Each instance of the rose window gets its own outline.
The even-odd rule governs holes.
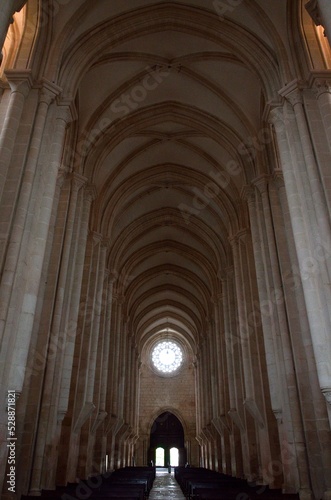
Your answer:
[[[178,344],[172,341],[160,341],[154,348],[152,352],[152,361],[155,367],[161,372],[166,373],[170,373],[175,371],[179,368],[182,363],[183,359],[183,354],[181,349]]]

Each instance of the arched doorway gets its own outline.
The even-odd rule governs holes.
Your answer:
[[[157,466],[161,466],[162,458],[160,460],[160,456],[164,457],[163,467],[169,464],[173,466],[182,465],[186,464],[186,451],[184,445],[184,430],[182,424],[176,416],[170,412],[164,412],[156,418],[152,426],[150,436],[149,462],[153,462]],[[164,449],[164,455],[160,454],[160,449]]]

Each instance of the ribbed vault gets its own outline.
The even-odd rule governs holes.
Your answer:
[[[93,16],[85,1],[79,10],[66,12],[67,18],[54,46],[54,56],[46,72],[64,88],[64,95],[75,96],[78,113],[76,163],[78,169],[96,188],[92,217],[93,229],[109,241],[108,265],[116,277],[116,293],[123,298],[130,329],[139,346],[167,325],[175,325],[197,346],[205,331],[206,320],[212,313],[212,299],[221,292],[221,276],[232,261],[229,241],[247,222],[247,214],[241,200],[241,189],[255,177],[268,170],[262,148],[269,139],[267,132],[259,137],[261,111],[266,101],[274,97],[284,78],[290,78],[290,63],[282,56],[282,66],[277,65],[277,54],[284,52],[284,39],[280,24],[286,17],[286,9],[277,10],[277,18],[271,19],[263,9],[262,2],[245,2],[224,19],[214,7],[196,2],[126,2],[124,10],[116,1],[112,7],[112,17],[105,16],[104,1],[93,8]],[[255,148],[258,142],[263,143],[261,148]]]
[[[301,500],[330,499],[330,333],[331,329],[330,188],[331,103],[330,2],[324,0],[287,0],[7,0],[0,3],[0,40],[5,39],[0,75],[0,390],[0,435],[7,435],[10,400],[17,408],[17,494],[37,495],[82,478],[84,487],[95,476],[126,465],[145,465],[153,456],[151,430],[154,420],[169,412],[176,416],[184,427],[185,455],[191,462],[288,493],[299,493]],[[159,372],[150,360],[153,349],[160,340],[175,341],[184,355],[179,370]],[[0,492],[9,473],[7,439],[0,443]]]

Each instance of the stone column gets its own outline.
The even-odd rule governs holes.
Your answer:
[[[233,267],[226,268],[226,277],[223,282],[224,314],[225,342],[229,391],[229,407],[228,414],[231,419],[230,428],[231,471],[233,476],[237,477],[241,477],[243,473],[243,455],[241,441],[241,430],[235,422],[233,417],[238,416],[238,401],[240,397],[239,391],[241,382],[238,379],[236,367],[237,359],[238,344],[239,340],[236,328],[236,307],[234,289],[234,271]]]
[[[281,399],[280,394],[281,390],[279,384],[279,362],[277,362],[277,346],[273,339],[277,337],[274,331],[274,325],[269,314],[262,314],[261,316],[263,327],[266,359],[268,371],[271,400],[272,408],[275,413],[281,411]],[[259,293],[259,301],[261,305],[268,303],[267,285],[271,289],[270,283],[268,284],[268,276],[265,271],[264,259],[262,252],[262,243],[260,237],[258,224],[257,209],[255,201],[255,194],[253,189],[246,192],[249,211],[254,253],[256,273]]]
[[[116,300],[116,319],[114,335],[115,336],[114,340],[115,342],[113,354],[114,358],[113,374],[112,387],[113,387],[112,394],[113,399],[112,404],[112,413],[118,417],[122,416],[119,414],[120,408],[120,396],[119,391],[118,382],[120,371],[120,356],[122,341],[121,337],[123,333],[122,328],[123,320],[122,316],[122,312],[124,301],[124,295],[117,295],[114,297]]]
[[[313,492],[316,498],[321,498],[328,482],[330,486],[331,475],[328,471],[329,457],[327,440],[325,429],[328,424],[327,413],[323,396],[318,389],[318,380],[312,342],[301,283],[296,274],[298,269],[294,242],[288,212],[288,206],[282,174],[276,173],[276,184],[278,191],[271,189],[270,194],[273,198],[271,203],[275,219],[275,227],[280,258],[280,264],[282,268],[292,264],[290,273],[282,270],[284,291],[286,298],[285,302],[289,324],[289,335],[288,344],[292,348],[294,367],[289,362],[284,365],[290,372],[288,376],[288,388],[287,392],[292,394],[293,380],[297,381],[298,396],[289,398],[289,406],[293,415],[292,420],[298,423],[302,421],[301,425],[296,425],[296,452],[298,459],[301,484],[303,479],[309,487],[309,471],[310,473],[310,481],[314,488]],[[324,485],[323,470],[325,470],[324,477],[330,479]],[[274,199],[279,197],[281,205]],[[285,354],[286,340],[283,348]],[[285,230],[285,234],[278,234]],[[294,464],[290,463],[291,467],[294,468]],[[281,332],[283,337],[286,332]],[[313,456],[317,457],[312,461]]]
[[[324,71],[312,71],[309,80],[309,84],[316,97],[322,120],[324,124],[324,129],[327,136],[329,147],[331,150],[331,73],[329,69]]]
[[[8,381],[8,385],[20,392],[23,385],[35,312],[37,303],[37,298],[45,253],[49,226],[57,182],[59,158],[62,150],[67,119],[67,113],[59,122],[53,150],[50,159],[54,162],[53,168],[49,173],[47,195],[44,199],[43,219],[35,232],[31,234],[30,247],[25,253],[32,259],[28,262],[21,262],[21,267],[25,272],[22,289],[18,286],[13,294],[12,288],[15,278],[21,278],[16,276],[16,262],[12,262],[10,248],[8,254],[9,289],[8,293],[12,303],[8,314],[10,300],[4,294],[6,299],[3,314],[3,326],[7,318],[4,349],[8,349],[5,364],[6,369],[4,379]],[[24,297],[21,314],[17,315],[17,304],[14,300],[18,297]],[[24,232],[24,222],[21,227],[16,227],[20,231]],[[16,212],[16,222],[21,215]],[[41,116],[45,110],[41,105]],[[6,281],[7,276],[3,279]]]
[[[112,284],[109,270],[105,269],[104,278],[102,304],[100,322],[100,328],[98,352],[98,361],[96,369],[95,390],[97,393],[98,405],[97,410],[91,430],[91,435],[95,434],[93,454],[89,456],[93,458],[93,465],[95,469],[97,465],[101,474],[105,471],[105,458],[107,453],[106,448],[107,435],[106,430],[109,419],[106,409],[106,399],[108,380],[109,341],[109,325],[111,301],[112,289]],[[107,247],[107,242],[105,241],[102,243]],[[90,435],[90,442],[92,441]]]
[[[71,197],[69,207],[65,237],[63,245],[63,254],[59,276],[59,282],[50,334],[49,348],[42,397],[42,407],[39,419],[39,424],[30,490],[30,494],[37,494],[43,486],[41,476],[43,467],[48,471],[43,473],[50,479],[50,472],[43,463],[49,461],[56,464],[56,457],[50,455],[56,453],[57,447],[55,443],[59,433],[58,426],[62,426],[62,421],[67,409],[72,364],[73,348],[76,336],[76,325],[79,303],[82,270],[86,244],[87,229],[92,198],[90,188],[87,189],[87,195],[81,200],[83,193],[79,193],[79,202],[77,198],[78,194],[86,179],[77,174],[73,174]],[[79,225],[77,233],[77,242],[73,242],[72,233],[75,223]],[[76,248],[74,259],[69,258],[72,252],[72,245]],[[47,447],[47,443],[52,443],[53,447]],[[45,446],[47,449],[47,460],[46,458]],[[74,270],[69,270],[71,265]],[[82,215],[78,214],[81,209]],[[64,304],[67,299],[68,304]]]
[[[198,345],[196,356],[196,360],[194,364],[195,370],[195,379],[196,385],[195,383],[197,398],[196,404],[197,406],[197,434],[199,434],[203,426],[203,406],[201,397],[202,395],[202,389],[201,384],[202,386],[201,375],[201,365],[200,348]]]
[[[7,0],[0,3],[0,53],[4,44],[9,26],[13,21],[12,17],[14,13],[20,11],[28,0]]]
[[[302,203],[306,199],[307,208],[311,214],[311,228],[310,233],[317,238],[322,234],[331,244],[331,237],[330,218],[328,213],[320,177],[319,169],[316,161],[304,108],[302,92],[297,81],[294,81],[279,92],[283,97],[288,100],[293,107],[299,134],[300,144],[296,152],[297,158],[303,161],[305,165],[305,173],[301,169],[296,178],[297,182],[302,182],[301,191],[302,189]],[[324,267],[325,271],[328,275],[328,283],[330,282],[331,276],[331,264],[326,259],[325,262],[320,262],[320,267]],[[302,148],[302,159],[300,155],[300,148]],[[331,299],[331,293],[328,298]],[[297,164],[295,163],[296,168],[298,168]]]
[[[9,385],[17,390],[21,390],[23,384],[26,362],[34,318],[37,301],[38,292],[49,227],[57,178],[61,161],[66,128],[71,116],[68,106],[60,106],[57,111],[56,124],[50,155],[49,167],[47,170],[47,179],[42,199],[42,203],[38,220],[34,224],[30,238],[27,253],[28,257],[26,283],[18,326],[15,347],[15,355],[11,364],[9,378]]]
[[[129,339],[128,350],[128,356],[129,360],[127,378],[127,388],[128,386],[126,401],[126,409],[125,418],[134,430],[134,417],[133,413],[134,399],[134,386],[136,382],[136,375],[134,371],[135,359],[135,336],[132,334]]]
[[[70,406],[73,410],[73,415],[70,438],[72,443],[69,451],[68,460],[72,465],[70,474],[78,474],[78,477],[86,478],[86,474],[88,439],[88,422],[95,410],[96,406],[94,399],[94,378],[95,374],[93,371],[93,384],[90,385],[89,374],[90,362],[92,358],[92,367],[93,363],[92,349],[98,349],[98,339],[99,331],[94,330],[94,322],[99,312],[96,308],[98,292],[98,281],[100,266],[101,244],[102,236],[95,232],[90,232],[86,248],[83,282],[81,292],[82,315],[79,321],[78,329],[80,333],[75,346],[75,350],[74,371],[72,376],[71,387],[75,387],[75,397],[71,399]],[[95,338],[96,346],[92,345]]]
[[[103,288],[107,251],[107,245],[101,242],[101,246],[98,267],[98,273],[96,277],[96,295],[94,303],[94,314],[91,331],[91,339],[89,360],[88,367],[88,377],[86,397],[86,402],[93,402],[94,386],[95,375],[97,359],[97,355],[99,339],[100,324],[102,304]]]
[[[322,310],[323,306],[321,300],[321,292],[323,292],[323,286],[318,272],[309,272],[305,269],[304,264],[311,259],[311,247],[315,242],[310,239],[306,232],[305,219],[301,212],[302,208],[299,194],[300,188],[296,181],[295,175],[297,166],[295,163],[295,157],[292,162],[290,143],[293,139],[291,134],[287,140],[288,128],[292,122],[285,121],[283,117],[284,110],[277,108],[271,111],[270,117],[275,127],[285,182],[286,195],[288,204],[296,252],[300,268],[300,275],[305,301],[305,305],[309,323],[320,387],[324,396],[329,390],[331,381],[330,366],[330,350],[327,346],[330,341],[329,336],[329,330],[325,322],[325,317]],[[308,486],[307,484],[306,496],[309,496]],[[305,490],[302,494],[301,496],[305,496]],[[303,473],[303,478],[307,475]],[[325,496],[327,499],[328,493]]]
[[[289,142],[295,139],[291,136],[291,126],[293,122],[290,115],[289,120],[285,121],[283,113],[288,111],[277,108],[270,112],[270,118],[274,124],[275,128],[284,177],[287,197],[292,225],[293,233],[300,270],[307,311],[313,344],[320,387],[324,395],[331,393],[331,357],[330,320],[327,313],[328,306],[325,302],[324,292],[325,287],[324,282],[325,276],[321,276],[321,270],[312,268],[315,262],[313,250],[316,243],[311,233],[307,232],[307,214],[302,212],[302,202],[307,194],[302,191],[302,187],[297,179],[301,177],[297,169],[296,156],[292,159]],[[287,136],[290,132],[289,141]]]
[[[201,338],[200,343],[199,369],[200,375],[200,395],[202,418],[202,429],[209,423],[209,412],[210,394],[211,396],[210,390],[208,376],[207,372],[209,363],[209,359],[206,354],[207,346],[206,336],[206,332],[203,332],[204,337]]]
[[[253,480],[258,479],[259,460],[258,453],[258,436],[255,423],[257,413],[260,418],[259,426],[262,418],[256,402],[258,398],[255,394],[259,394],[259,381],[257,377],[254,379],[253,368],[258,371],[259,365],[259,361],[258,357],[254,352],[253,346],[255,333],[255,324],[249,324],[249,315],[251,312],[251,306],[250,302],[252,298],[253,288],[249,283],[251,279],[251,272],[247,258],[247,244],[249,236],[247,228],[237,234],[235,238],[231,240],[233,255],[235,282],[235,293],[237,298],[238,320],[239,320],[238,331],[239,343],[238,348],[238,361],[241,365],[242,369],[238,379],[242,378],[243,386],[240,391],[240,398],[238,401],[237,411],[242,421],[243,427],[241,431],[244,455],[244,462],[246,469],[247,479]],[[255,414],[253,417],[251,408],[255,408]],[[259,405],[263,405],[263,401],[259,401]],[[246,410],[241,409],[243,404]]]
[[[75,218],[77,206],[78,193],[80,189],[86,181],[85,178],[77,174],[73,174],[71,188],[71,192],[65,230],[65,235],[62,248],[61,261],[61,265],[58,277],[55,302],[51,330],[51,336],[54,344],[59,337],[62,319],[65,305],[64,303],[66,290],[66,286],[68,285],[68,274],[70,274],[69,265],[72,243]],[[65,337],[61,340],[64,346],[66,341]]]
[[[281,281],[279,265],[279,256],[277,252],[266,178],[261,177],[254,182],[258,188],[248,199],[259,288],[260,303],[262,307],[262,320],[264,328],[264,338],[271,398],[272,409],[277,420],[284,474],[284,491],[293,492],[300,488],[300,497],[305,498],[311,498],[307,458],[303,432],[302,421],[299,405],[299,398],[292,351],[288,328],[287,314],[284,308],[283,292],[283,285]],[[288,449],[294,445],[295,455],[291,461],[287,459]],[[294,433],[294,421],[297,429]],[[260,258],[263,254],[262,263]]]
[[[113,296],[113,284],[116,278],[109,272],[108,284],[108,288],[107,305],[105,313],[106,315],[106,322],[104,336],[103,366],[102,383],[101,387],[100,406],[100,411],[106,411],[106,402],[107,390],[109,382],[108,378],[109,376],[108,372],[110,351],[109,352],[111,329],[111,319]]]
[[[29,93],[32,86],[31,70],[22,71],[16,70],[11,70],[6,72],[7,79],[11,88],[11,92],[9,104],[7,108],[6,115],[1,131],[0,140],[0,200],[1,200],[7,174],[15,143],[17,133],[20,123],[21,116],[23,111],[25,100]]]
[[[27,162],[24,171],[18,204],[14,217],[13,228],[10,236],[4,270],[1,282],[0,295],[0,341],[4,331],[6,321],[18,262],[30,200],[34,182],[38,159],[49,106],[59,92],[59,88],[50,82],[44,81],[40,94],[38,107]],[[14,122],[18,119],[16,115]]]
[[[129,338],[127,320],[127,314],[124,306],[122,306],[122,317],[121,338],[121,342],[119,358],[121,362],[120,363],[118,369],[117,388],[119,395],[119,403],[118,407],[120,416],[125,419],[125,400],[126,386],[128,379],[128,373],[126,368],[128,361],[128,344]]]
[[[77,328],[78,318],[80,311],[79,307],[86,249],[86,245],[88,236],[88,227],[92,202],[95,197],[95,190],[93,186],[87,186],[84,190],[81,209],[82,211],[79,235],[76,250],[75,270],[73,280],[72,294],[69,308],[67,321],[64,329],[66,333],[66,345],[64,354],[63,365],[61,376],[60,386],[58,390],[59,394],[59,410],[66,413],[68,406],[70,386],[73,364],[74,351],[78,333]]]
[[[120,412],[121,410],[121,394],[120,394],[118,382],[120,374],[120,356],[122,343],[123,327],[123,314],[124,296],[119,293],[117,289],[113,296],[115,302],[114,329],[112,349],[113,364],[112,367],[111,394],[111,399],[110,403],[111,407],[111,414],[115,416],[117,419],[118,424],[113,431],[111,439],[111,468],[117,467],[118,453],[118,444],[119,444],[117,435],[124,422],[123,417]]]
[[[219,425],[220,416],[223,420],[225,417],[225,388],[227,385],[226,360],[223,350],[223,345],[224,329],[220,326],[223,322],[223,313],[222,309],[223,301],[223,295],[220,293],[215,296],[213,301],[214,305],[214,329],[213,348],[215,359],[216,385],[216,398],[215,413],[212,422],[218,432],[223,440],[224,430]],[[226,452],[225,451],[223,446],[222,453]]]
[[[225,340],[227,367],[229,386],[229,398],[230,408],[234,408],[236,406],[235,397],[234,377],[233,368],[233,363],[231,354],[233,349],[232,340],[232,331],[230,319],[229,302],[229,293],[228,278],[226,277],[223,281],[223,302],[224,318]]]
[[[224,474],[231,474],[231,462],[230,443],[229,439],[231,431],[227,415],[226,414],[229,408],[229,386],[230,382],[228,376],[228,371],[226,355],[226,348],[225,335],[226,335],[224,303],[225,303],[225,291],[224,280],[220,280],[220,286],[221,292],[217,294],[216,298],[215,311],[216,350],[217,359],[218,379],[219,390],[218,391],[218,413],[216,418],[212,422],[220,437],[220,453],[222,462],[221,469]]]
[[[243,369],[243,375],[245,390],[245,394],[246,398],[254,399],[254,393],[252,373],[251,360],[249,341],[249,336],[247,319],[246,315],[247,309],[246,299],[244,291],[244,284],[242,280],[242,263],[240,253],[241,237],[245,238],[246,229],[240,233],[230,242],[232,246],[235,276],[235,286],[237,301],[239,324],[239,333],[241,346]]]
[[[218,414],[218,405],[219,397],[218,390],[220,382],[218,375],[217,356],[216,337],[215,326],[215,322],[211,318],[208,322],[208,327],[207,336],[209,340],[207,347],[207,359],[209,359],[209,376],[208,374],[211,405],[211,411],[209,421],[211,422]],[[215,318],[215,312],[214,315]]]

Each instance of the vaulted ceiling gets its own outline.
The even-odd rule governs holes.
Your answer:
[[[141,347],[149,339],[169,327],[193,346],[206,331],[206,322],[212,312],[213,301],[222,291],[221,276],[231,264],[230,238],[247,225],[248,219],[241,191],[252,179],[271,170],[264,145],[271,140],[261,118],[266,102],[277,99],[277,91],[293,78],[291,22],[299,16],[299,2],[283,0],[232,0],[217,1],[195,0],[171,1],[135,0],[100,0],[62,1],[53,18],[52,32],[42,42],[51,45],[53,56],[42,73],[63,88],[65,98],[75,98],[78,119],[76,123],[77,149],[75,153],[75,169],[88,178],[95,187],[96,195],[93,205],[92,229],[109,239],[108,265],[118,279],[117,293],[123,296],[128,325]]]

